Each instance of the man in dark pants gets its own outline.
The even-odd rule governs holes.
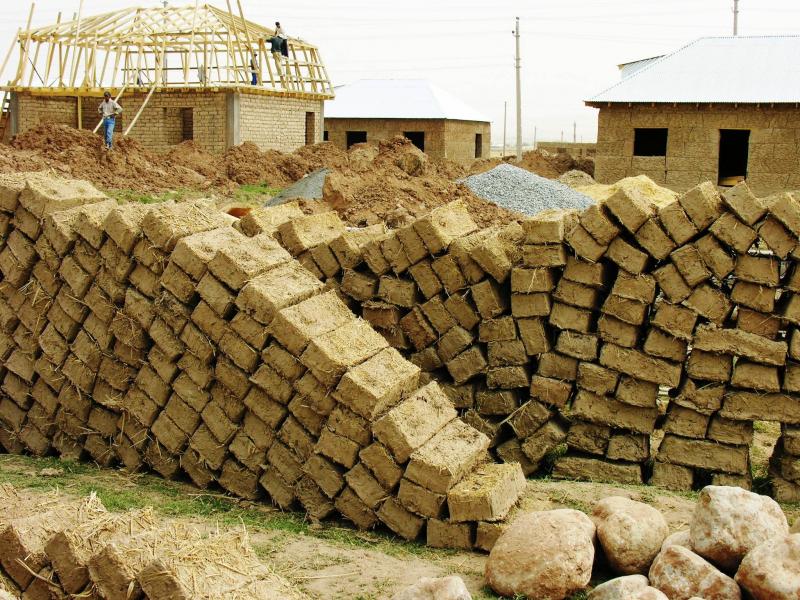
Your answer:
[[[102,115],[104,131],[104,148],[109,151],[112,147],[116,116],[122,113],[122,108],[111,96],[110,92],[106,91],[104,94],[104,99],[98,108],[98,112]]]

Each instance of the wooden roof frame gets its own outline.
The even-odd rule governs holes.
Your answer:
[[[72,20],[62,22],[60,13],[55,24],[31,29],[32,4],[27,27],[18,31],[3,61],[3,69],[17,49],[19,57],[16,70],[7,84],[0,89],[54,95],[99,94],[103,90],[148,89],[165,90],[188,89],[215,91],[232,88],[273,95],[327,99],[335,96],[326,69],[317,47],[297,38],[288,38],[288,57],[274,57],[268,39],[274,36],[274,30],[245,19],[240,0],[226,0],[226,10],[205,4],[157,8],[131,8],[90,16],[82,16],[80,10]],[[257,85],[252,85],[253,70],[257,73]]]

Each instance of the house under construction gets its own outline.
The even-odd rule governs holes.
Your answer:
[[[297,38],[288,38],[284,54],[271,52],[275,30],[245,20],[240,0],[233,9],[230,0],[224,10],[206,4],[178,7],[125,9],[94,16],[75,15],[73,19],[44,27],[31,28],[33,6],[26,27],[19,30],[4,59],[0,73],[17,58],[17,67],[6,85],[3,106],[6,137],[25,131],[45,121],[94,130],[99,124],[98,108],[104,90],[109,90],[125,110],[116,123],[117,130],[136,139],[149,149],[162,151],[187,139],[209,151],[216,152],[249,140],[262,148],[290,151],[302,145],[322,141],[323,101],[333,97],[333,90],[317,48]]]

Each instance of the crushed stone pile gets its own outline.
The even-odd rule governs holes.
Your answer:
[[[549,179],[556,179],[561,175],[571,170],[581,170],[592,176],[594,175],[594,159],[590,157],[573,157],[567,153],[555,153],[537,149],[524,152],[521,162],[515,162],[516,157],[512,155],[501,158],[492,158],[477,160],[470,165],[468,174],[473,175],[487,171],[501,164],[508,164],[513,163],[517,166]]]
[[[539,176],[524,169],[508,164],[501,164],[487,172],[465,178],[462,182],[476,195],[509,210],[532,216],[549,209],[583,209],[593,204],[592,199],[562,183]]]

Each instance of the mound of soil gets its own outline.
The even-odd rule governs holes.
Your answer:
[[[571,170],[578,170],[583,171],[592,176],[594,175],[594,162],[593,158],[583,157],[575,158],[567,153],[552,153],[540,150],[534,150],[523,153],[523,160],[519,163],[515,163],[516,156],[507,156],[503,159],[499,158],[484,159],[475,161],[469,169],[469,175],[479,174],[490,170],[504,162],[512,163],[516,166],[532,172],[537,175],[551,179],[556,179],[563,174]]]

